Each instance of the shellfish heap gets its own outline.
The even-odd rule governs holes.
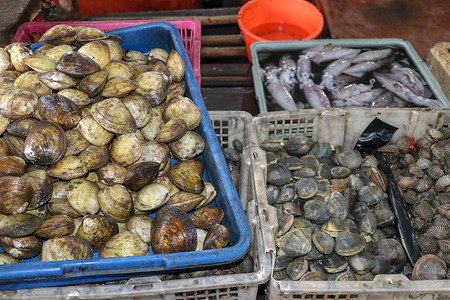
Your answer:
[[[184,96],[186,85],[184,80],[185,66],[181,56],[174,50],[168,52],[160,48],[150,49],[148,57],[139,51],[126,52],[120,47],[121,38],[106,34],[98,29],[82,26],[57,25],[46,32],[39,41],[45,44],[33,52],[26,44],[14,43],[0,50],[0,196],[0,244],[5,252],[1,254],[1,262],[15,263],[40,254],[39,261],[83,259],[90,259],[94,251],[99,251],[99,257],[147,255],[151,244],[154,254],[227,247],[231,239],[231,231],[220,223],[225,215],[221,208],[208,206],[213,200],[217,192],[212,184],[201,179],[205,166],[197,156],[204,150],[204,140],[194,131],[201,121],[202,113],[192,100]],[[179,160],[172,165],[171,156]],[[148,214],[157,212],[154,218]]]
[[[398,185],[401,189],[412,226],[416,232],[417,242],[423,256],[416,264],[413,273],[413,279],[440,279],[449,278],[450,254],[450,129],[446,127],[435,129],[426,130],[426,135],[416,140],[417,148],[410,152],[411,139],[405,136],[399,139],[396,143],[392,143],[378,149],[390,164]]]
[[[276,207],[278,216],[277,253],[273,276],[275,280],[372,280],[376,274],[401,273],[407,262],[406,254],[401,244],[397,239],[394,224],[394,214],[390,207],[386,192],[387,184],[386,176],[378,169],[376,157],[370,155],[363,158],[357,150],[345,150],[333,147],[327,143],[317,143],[307,137],[297,135],[285,142],[270,137],[260,145],[266,152],[267,164],[267,186],[266,191],[268,203]]]

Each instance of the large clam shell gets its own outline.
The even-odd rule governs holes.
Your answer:
[[[56,163],[50,166],[47,172],[49,176],[54,177],[65,180],[69,180],[75,178],[85,175],[88,171],[87,167],[83,163],[78,157],[74,156],[65,156],[60,160]]]
[[[50,121],[41,121],[30,127],[30,132],[25,140],[24,149],[24,153],[27,159],[34,163],[44,165],[50,165],[60,161],[66,152],[67,144],[66,136],[62,128],[57,124]]]
[[[72,48],[72,46],[64,44],[65,45],[59,45],[52,47],[47,50],[46,49],[43,53],[47,56],[54,60],[55,62],[59,61],[59,60],[64,53],[74,50]],[[42,47],[38,49],[39,51]],[[35,54],[37,52],[36,50]]]
[[[76,33],[73,27],[69,25],[63,24],[59,24],[54,26],[49,29],[43,34],[39,40],[39,42],[56,45],[66,44],[70,45],[75,42],[76,37]]]
[[[141,74],[136,77],[135,81],[137,82],[138,86],[135,91],[138,94],[144,97],[152,106],[156,106],[164,101],[165,97],[166,97],[167,91],[166,83],[162,74],[162,73],[154,71],[149,71]]]
[[[133,132],[137,129],[135,120],[126,106],[126,105],[116,98],[110,98],[96,103],[92,106],[91,111],[93,117],[101,126],[107,130],[115,133],[124,134]]]
[[[115,163],[110,161],[104,166],[97,170],[97,174],[100,181],[104,184],[108,185],[119,184],[123,184],[125,177],[127,171],[126,168]]]
[[[114,136],[112,132],[104,128],[95,120],[93,116],[84,116],[80,121],[77,126],[78,129],[82,136],[91,144],[97,146],[103,146],[108,144],[112,140]]]
[[[196,128],[200,123],[202,118],[202,114],[200,110],[196,104],[190,99],[182,96],[179,96],[172,99],[167,105],[163,113],[163,117],[165,121],[180,117],[184,119],[188,127],[188,130],[192,130]]]
[[[2,195],[2,199],[0,202],[0,213],[8,215],[20,213],[24,212],[33,198],[34,191],[32,186],[28,182],[23,179],[19,177],[11,176],[6,176],[4,177],[0,177],[0,194]]]
[[[173,184],[182,190],[189,192],[195,193],[199,193],[203,191],[204,187],[204,183],[201,177],[194,168],[191,167],[191,166],[179,164],[175,164],[169,169],[168,176]]]
[[[77,128],[72,128],[74,129],[67,130],[65,133],[67,142],[66,153],[65,151],[65,156],[70,155],[77,155],[88,147],[90,144],[81,134]]]
[[[0,221],[0,236],[13,238],[22,237],[29,235],[35,231],[40,227],[42,223],[42,219],[37,216],[31,214],[25,213],[18,213],[3,217]]]
[[[196,229],[189,215],[177,207],[170,206],[166,206],[158,210],[153,220],[151,232],[152,238],[152,243],[151,243],[154,254],[174,253],[178,252],[193,251],[196,249],[197,240]]]
[[[124,78],[131,79],[133,75],[133,73],[131,67],[127,65],[127,63],[123,61],[117,60],[113,61],[112,61],[106,66],[105,71],[108,72],[108,80],[114,77],[115,77],[119,76]]]
[[[186,212],[190,212],[191,211],[197,207],[204,201],[205,197],[205,196],[201,194],[188,192],[184,191],[180,191],[175,194],[171,196],[169,200],[167,201],[166,205],[171,206],[175,206],[181,209]]]
[[[47,86],[53,90],[61,90],[70,88],[74,87],[77,83],[76,81],[71,78],[71,77],[64,73],[59,71],[47,71],[49,72],[42,73],[38,75],[38,78]]]
[[[100,94],[107,82],[108,77],[108,73],[105,71],[98,71],[83,78],[79,84],[78,89],[82,91],[92,98]]]
[[[182,161],[191,159],[202,153],[205,147],[204,141],[200,135],[193,131],[187,131],[182,137],[174,141],[169,143],[169,147],[173,155]]]
[[[95,248],[100,248],[104,246],[108,240],[110,240],[114,235],[118,233],[118,227],[117,223],[105,216],[91,214],[84,216],[78,229],[76,232],[76,236],[80,237],[86,240]]]
[[[21,259],[25,259],[34,257],[40,254],[42,247],[43,243],[41,239],[34,235],[30,235],[16,238],[2,237],[0,239],[0,245],[4,251],[10,255],[15,258]]]
[[[87,106],[88,105],[92,102],[92,100],[87,94],[80,90],[76,89],[71,89],[67,88],[59,91],[57,94],[64,96],[74,102],[80,109]]]
[[[53,189],[53,185],[50,178],[44,170],[34,170],[24,174],[21,178],[30,183],[34,190],[34,194],[33,198],[30,202],[28,208],[36,208],[41,206],[50,200],[52,193]]]
[[[38,261],[44,262],[47,261],[63,261],[68,260],[87,259],[91,259],[93,254],[93,250],[91,245],[84,239],[79,237],[73,236],[65,236],[61,237],[56,237],[45,241],[42,247],[42,251]]]
[[[92,59],[95,63],[97,63],[100,68],[100,69],[104,69],[110,62],[110,53],[108,45],[100,41],[93,41],[85,44],[81,47],[78,50],[78,52],[83,54],[87,56]]]
[[[130,167],[127,171],[124,181],[124,185],[129,189],[135,191],[139,191],[147,185],[151,183],[158,173],[160,164],[153,162],[140,162]]]
[[[126,96],[136,89],[137,87],[137,83],[128,78],[116,76],[108,80],[106,84],[101,93],[101,96],[105,98],[121,98]]]
[[[38,74],[36,71],[29,71],[24,73],[23,73],[15,80],[14,84],[14,88],[18,88],[27,89],[35,92],[38,96],[39,97],[46,95],[52,94],[52,90],[47,86],[39,79]]]
[[[54,60],[47,56],[42,54],[35,54],[30,57],[25,59],[24,61],[26,65],[27,65],[32,69],[38,72],[39,73],[43,73],[47,72],[54,71],[56,66],[56,62]]]
[[[177,82],[181,81],[184,77],[185,70],[185,66],[184,62],[179,54],[176,50],[171,50],[167,58],[166,64],[167,68],[172,76],[173,81]]]
[[[167,187],[160,183],[151,183],[140,190],[136,196],[134,200],[134,204],[136,208],[141,211],[149,211],[154,210],[164,205],[168,201],[170,197],[170,193]]]
[[[68,235],[70,235],[74,231],[75,225],[73,220],[71,217],[64,215],[54,215],[44,220],[40,228],[33,233],[42,238],[46,239]]]
[[[58,124],[64,129],[70,129],[76,126],[81,119],[81,111],[74,102],[62,95],[56,94],[51,94],[40,97],[38,103],[37,110],[41,118],[47,120],[54,122]]]
[[[33,51],[23,45],[18,44],[16,43],[17,44],[12,44],[10,48],[10,52],[11,62],[15,69],[20,72],[25,72],[29,70],[30,70],[30,68],[25,62],[25,60],[31,57],[33,53]]]
[[[92,59],[88,56],[79,52],[70,51],[65,53],[64,53],[56,64],[56,69],[71,76],[77,77],[81,77],[92,74],[101,70],[100,66]]]
[[[128,230],[140,236],[142,240],[148,244],[152,243],[151,242],[151,229],[153,218],[153,217],[146,215],[134,215],[126,224],[126,226]]]
[[[110,152],[111,160],[118,164],[122,166],[128,166],[134,163],[141,157],[143,149],[141,140],[140,140],[135,133],[126,133],[128,134],[123,134],[116,138],[112,143],[110,147]]]
[[[17,156],[2,156],[4,157],[0,157],[0,177],[7,176],[21,176],[25,173],[26,169],[26,162],[21,158]]]
[[[127,231],[117,234],[110,239],[99,252],[99,258],[112,257],[124,257],[129,256],[148,255],[149,251],[148,245],[140,237],[140,236],[130,231]]]
[[[8,92],[0,98],[0,114],[6,117],[13,119],[27,118],[32,116],[36,107],[38,103],[38,96],[34,91],[20,88],[18,89],[14,89]]]
[[[203,250],[215,249],[219,249],[227,247],[231,241],[231,231],[226,226],[219,224],[214,224],[209,229],[205,238],[205,240],[203,246]]]
[[[141,128],[145,126],[149,122],[152,117],[152,111],[151,106],[143,97],[136,95],[130,95],[126,97],[121,101],[125,104],[132,115],[136,122],[136,127]]]
[[[78,212],[83,215],[92,214],[97,213],[100,209],[98,198],[98,193],[99,189],[95,183],[89,180],[82,178],[77,178],[71,180],[68,187],[67,199],[72,207]]]
[[[101,210],[105,215],[118,222],[125,222],[129,220],[132,216],[133,210],[133,201],[130,194],[127,190],[123,185],[115,184],[117,185],[108,186],[98,192],[98,201]]]

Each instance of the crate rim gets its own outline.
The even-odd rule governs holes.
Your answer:
[[[259,52],[297,51],[306,48],[323,44],[331,43],[342,46],[355,47],[367,47],[394,46],[401,47],[410,58],[411,62],[417,69],[421,75],[428,83],[431,91],[437,99],[441,101],[444,107],[450,107],[450,101],[443,92],[437,80],[424,61],[419,56],[409,41],[401,38],[362,38],[360,39],[325,39],[305,40],[275,41],[255,42],[250,47],[250,51],[253,63],[252,66],[253,81],[255,90],[255,94],[260,112],[268,112],[267,107],[267,102],[261,77],[258,75],[260,67],[258,57]]]

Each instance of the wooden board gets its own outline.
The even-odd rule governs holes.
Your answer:
[[[450,99],[450,42],[440,42],[433,46],[428,55],[426,62],[428,66],[440,85],[443,92],[448,99]]]
[[[411,43],[422,59],[426,58],[431,47],[438,42],[450,40],[450,0],[361,0],[357,1],[353,0],[317,0],[324,13],[331,38],[403,38]]]

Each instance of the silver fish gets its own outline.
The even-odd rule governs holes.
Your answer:
[[[296,63],[297,65],[296,72],[296,76],[298,81],[301,82],[305,77],[302,76],[302,73],[311,74],[311,62],[307,55],[300,55],[299,56]]]
[[[425,89],[424,84],[427,84],[418,73],[410,68],[406,67],[402,67],[399,63],[393,63],[391,68],[392,78],[402,83],[409,88],[415,92],[419,96],[425,97]]]
[[[298,82],[295,77],[296,75],[297,64],[296,63],[289,54],[286,54],[281,57],[278,65],[280,69],[279,79],[282,85],[286,87],[286,89],[290,92],[292,92]]]
[[[397,97],[391,92],[386,90],[377,97],[374,100],[371,104],[371,107],[378,108],[392,108],[405,107],[407,103],[403,100]]]
[[[341,48],[334,48],[334,49],[327,51],[316,51],[308,52],[307,56],[310,57],[311,61],[318,64],[324,62],[334,61],[335,60],[345,58],[351,58],[355,56],[360,53],[361,49]]]
[[[357,77],[362,77],[365,73],[374,71],[382,67],[384,63],[380,60],[378,61],[367,61],[355,64],[351,66],[344,70],[343,69],[343,73]]]
[[[336,89],[336,85],[334,81],[335,77],[339,75],[352,64],[350,62],[348,59],[344,58],[345,59],[340,59],[336,60],[331,63],[323,70],[322,75],[322,80],[320,84],[319,85],[320,87],[324,87],[331,91]]]
[[[385,74],[374,72],[373,74],[377,81],[381,83],[384,88],[392,92],[399,97],[408,102],[418,106],[423,106],[433,108],[442,108],[443,104],[438,100],[431,99],[422,97],[416,94],[409,88],[403,84],[399,82]]]
[[[331,108],[331,105],[329,100],[327,96],[324,91],[311,80],[308,80],[310,81],[303,85],[303,89],[305,97],[312,108]]]
[[[270,94],[276,103],[281,106],[285,110],[296,110],[297,108],[294,100],[291,95],[288,91],[285,86],[282,85],[278,77],[279,68],[272,66],[267,66],[264,71],[265,83],[267,89]]]
[[[331,92],[331,98],[336,99],[341,99],[348,98],[354,96],[363,92],[366,92],[372,89],[374,82],[375,84],[375,79],[370,79],[369,83],[368,85],[364,84],[359,84],[353,83]]]
[[[327,44],[323,44],[307,48],[303,50],[302,49],[302,54],[307,54],[311,52],[318,51],[329,51],[342,48],[341,46],[329,43]]]
[[[350,59],[351,62],[355,64],[360,63],[366,61],[375,61],[380,60],[386,58],[392,53],[392,49],[383,49],[379,50],[371,50],[363,52],[357,55]]]
[[[365,106],[369,105],[380,95],[384,92],[384,89],[378,88],[380,89],[374,89],[364,92],[358,94],[347,98],[333,100],[332,103],[334,107],[351,106]]]

